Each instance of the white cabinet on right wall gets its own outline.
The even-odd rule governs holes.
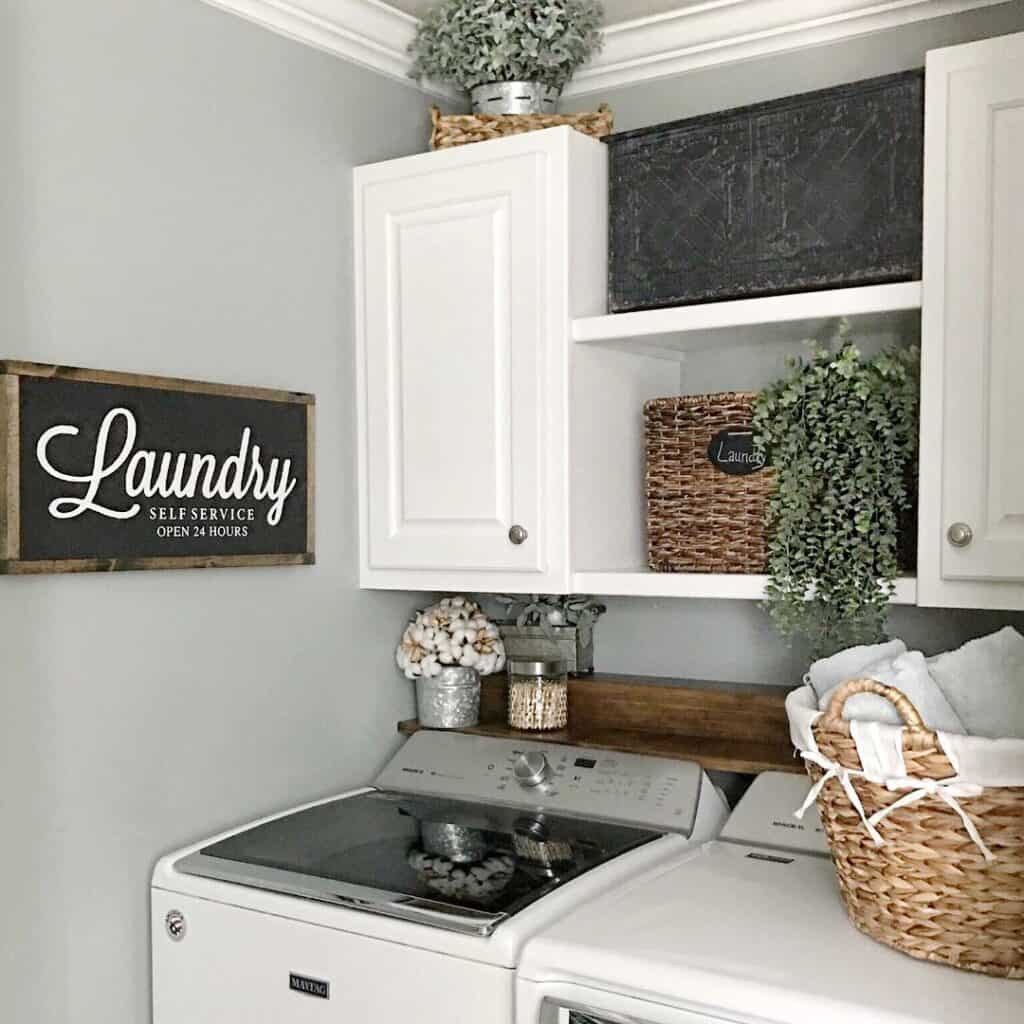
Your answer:
[[[918,599],[919,605],[1024,609],[1024,33],[931,52],[927,60],[919,544]]]

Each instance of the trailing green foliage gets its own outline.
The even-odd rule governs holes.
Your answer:
[[[412,75],[456,84],[467,90],[490,82],[533,81],[560,89],[580,65],[601,48],[600,24],[603,16],[602,5],[594,0],[443,0],[426,13],[408,50],[414,59]]]
[[[801,634],[808,638],[816,658],[858,643],[872,643],[884,638],[888,604],[898,572],[898,536],[901,514],[914,501],[918,420],[918,348],[886,351],[865,359],[849,337],[849,324],[843,323],[835,348],[826,348],[813,341],[808,359],[790,359],[791,375],[763,391],[755,404],[754,435],[776,472],[776,486],[770,501],[767,607],[779,631],[788,638]]]

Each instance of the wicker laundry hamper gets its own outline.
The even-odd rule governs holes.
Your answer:
[[[610,134],[613,126],[613,114],[607,105],[602,104],[597,111],[563,115],[553,114],[469,114],[443,115],[435,105],[431,107],[432,130],[431,148],[436,150],[564,125],[568,125],[580,132],[595,138],[602,138]]]
[[[766,514],[774,477],[771,469],[712,459],[712,452],[735,437],[747,451],[734,450],[726,454],[737,460],[750,457],[753,445],[750,427],[756,392],[726,392],[652,399],[644,404],[645,430],[645,475],[649,567],[657,572],[764,573],[767,556]]]
[[[846,910],[856,927],[873,938],[914,957],[1003,978],[1024,979],[1024,787],[973,787],[980,796],[957,796],[955,802],[969,818],[993,859],[988,861],[955,808],[933,791],[894,810],[876,823],[883,845],[877,845],[868,832],[864,820],[905,798],[912,780],[948,781],[956,774],[935,733],[926,728],[914,705],[898,690],[872,679],[856,679],[839,686],[825,713],[813,724],[813,735],[823,759],[859,774],[862,765],[850,726],[842,717],[844,702],[855,694],[869,692],[886,698],[897,708],[905,724],[902,738],[908,785],[894,791],[854,773],[846,777],[863,806],[863,819],[838,777],[830,777],[818,795],[818,807],[830,845]],[[808,772],[816,783],[823,777],[825,769],[809,761]]]

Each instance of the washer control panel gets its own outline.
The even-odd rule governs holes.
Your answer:
[[[543,742],[543,735],[534,740],[511,740],[423,730],[413,735],[373,783],[379,788],[568,813],[689,834],[693,826],[703,778],[702,770],[696,763]]]

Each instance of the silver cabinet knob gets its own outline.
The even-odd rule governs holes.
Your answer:
[[[513,775],[517,782],[524,788],[533,788],[541,785],[550,777],[551,771],[546,755],[538,750],[521,754],[516,761],[513,767]]]
[[[973,530],[968,524],[961,522],[955,522],[948,528],[947,535],[947,539],[952,546],[959,548],[963,548],[969,545],[973,538]]]
[[[528,537],[528,531],[521,525],[516,524],[511,526],[508,532],[508,537],[510,542],[515,545],[520,545],[525,542]]]

